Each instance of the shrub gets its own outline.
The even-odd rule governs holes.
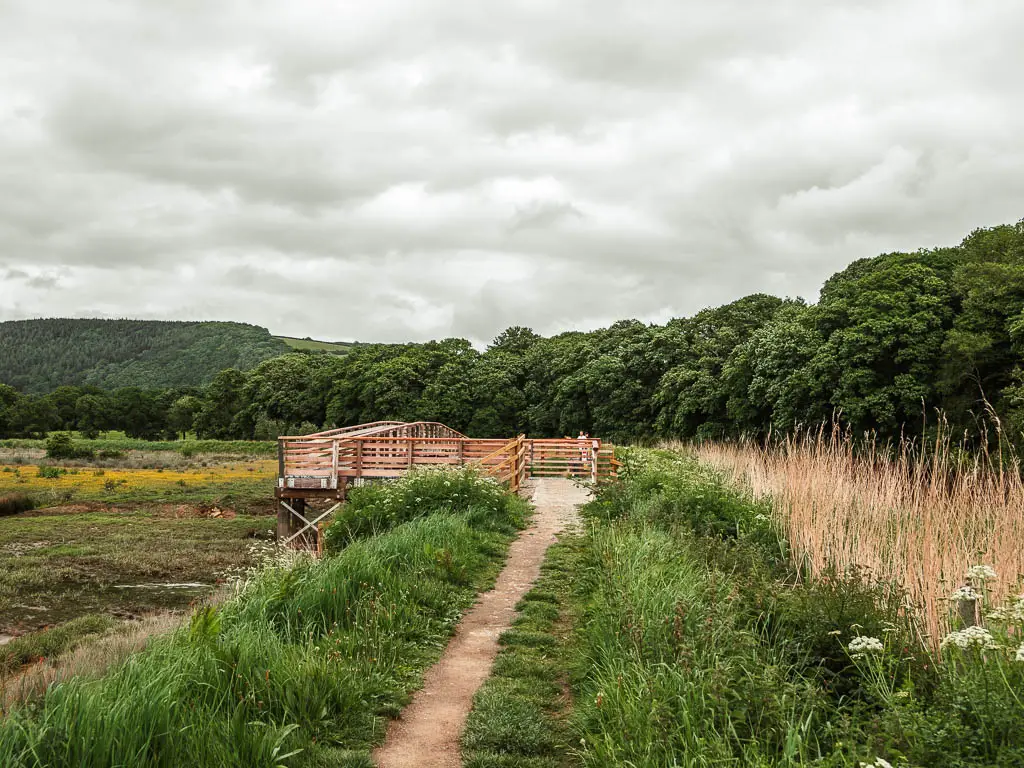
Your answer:
[[[0,497],[0,517],[5,516],[13,515],[33,509],[35,505],[34,499],[24,494],[15,494],[8,496]]]
[[[55,432],[48,437],[45,444],[47,458],[60,460],[90,458],[94,455],[92,449],[76,445],[70,433],[66,432]]]
[[[38,468],[38,476],[42,478],[51,479],[59,479],[62,475],[67,474],[66,468],[46,465],[40,465]]]
[[[325,533],[326,550],[337,552],[353,541],[382,533],[400,524],[433,512],[446,511],[466,514],[470,525],[495,530],[508,530],[508,519],[516,526],[522,526],[524,505],[495,482],[471,468],[423,468],[409,473],[398,480],[355,488]]]

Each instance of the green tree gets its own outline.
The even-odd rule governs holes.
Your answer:
[[[249,439],[253,436],[254,420],[250,414],[249,403],[246,393],[246,375],[237,369],[227,369],[217,374],[205,391],[202,406],[194,418],[193,425],[198,437],[205,439]]]
[[[723,371],[735,348],[749,338],[752,333],[772,319],[785,302],[781,299],[763,294],[753,294],[721,307],[703,310],[691,319],[669,322],[669,328],[677,332],[677,342],[681,348],[678,362],[665,373],[653,398],[658,409],[657,428],[663,435],[678,437],[706,436],[717,437],[734,431],[728,408],[729,393],[722,385]]]
[[[902,428],[918,431],[922,422],[922,408],[937,402],[936,373],[941,362],[943,344],[954,317],[955,303],[950,280],[959,255],[953,248],[909,254],[895,253],[857,263],[827,280],[813,313],[818,331],[825,340],[810,363],[812,377],[827,394],[831,404],[855,430],[875,430],[885,435],[897,435]]]
[[[976,230],[964,240],[959,249],[959,259],[953,278],[953,287],[959,310],[942,347],[942,363],[938,376],[938,387],[944,396],[942,405],[956,423],[968,424],[991,404],[999,414],[1016,409],[1018,387],[1016,372],[1022,358],[1021,337],[1019,326],[1024,300],[1024,220],[1015,225]]]
[[[200,398],[193,395],[185,395],[173,401],[167,415],[167,420],[169,428],[184,440],[188,431],[192,430],[197,414],[203,409],[203,402]]]
[[[76,426],[83,436],[89,439],[94,439],[99,436],[100,432],[111,428],[111,417],[112,405],[108,395],[88,394],[80,397],[75,405],[76,419]]]

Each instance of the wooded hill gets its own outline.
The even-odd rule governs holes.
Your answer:
[[[148,388],[197,386],[209,383],[218,372],[227,368],[249,370],[265,360],[290,351],[290,347],[263,328],[235,322],[182,322],[88,319],[40,319],[0,322],[0,381],[25,392],[46,392],[63,385],[91,385],[107,389],[129,386]]]

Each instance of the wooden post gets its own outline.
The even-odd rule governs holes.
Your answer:
[[[279,479],[278,486],[283,488],[283,480],[285,476],[284,445],[283,441],[279,440],[278,443],[278,465],[279,473],[278,475]]]
[[[339,484],[338,480],[339,462],[339,440],[332,440],[332,474],[331,487],[337,489]]]
[[[291,514],[285,505],[285,500],[279,497],[278,502],[276,536],[277,541],[282,541],[290,535],[290,522]]]
[[[513,494],[517,493],[519,489],[519,439],[518,437],[510,443],[512,446],[512,474],[509,478],[509,488]]]

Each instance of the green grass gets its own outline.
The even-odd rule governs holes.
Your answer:
[[[32,630],[94,613],[133,615],[160,608],[183,608],[197,597],[208,593],[218,574],[243,567],[252,561],[249,549],[257,535],[265,540],[272,536],[274,518],[241,516],[234,519],[180,518],[144,511],[90,512],[63,514],[24,514],[0,519],[0,633]],[[193,582],[211,585],[200,589],[139,588],[133,585]]]
[[[386,718],[397,714],[421,682],[423,671],[439,656],[462,611],[471,604],[477,591],[493,582],[510,541],[525,512],[522,501],[508,496],[502,508],[487,515],[439,510],[397,526],[386,533],[353,543],[334,556],[264,569],[225,607],[196,612],[189,627],[154,643],[100,680],[75,679],[51,688],[36,706],[14,710],[0,725],[0,764],[11,767],[140,765],[145,766],[369,766],[369,749],[382,738]]]
[[[308,351],[321,351],[340,356],[347,354],[355,345],[351,343],[341,342],[328,342],[309,339],[301,339],[293,337],[281,336],[276,336],[275,338],[285,343],[294,349]]]
[[[564,641],[565,626],[561,623],[560,609],[578,554],[572,542],[555,545],[549,549],[538,584],[518,603],[515,624],[499,638],[502,649],[496,659],[491,675],[477,693],[462,739],[463,762],[468,768],[565,768],[574,764],[569,746],[570,734],[565,717],[567,681]]]
[[[21,666],[68,652],[78,645],[85,638],[101,634],[113,628],[117,622],[112,618],[104,615],[91,615],[77,618],[58,626],[21,636],[0,647],[0,677],[15,671]]]
[[[770,509],[724,484],[718,476],[681,455],[656,451],[632,451],[621,484],[601,490],[585,511],[590,520],[570,592],[575,631],[569,654],[575,704],[571,722],[584,766],[731,766],[738,768],[805,766],[837,768],[885,759],[894,766],[1006,767],[1024,765],[1024,705],[1018,693],[1024,686],[1024,664],[1011,661],[1020,635],[1011,636],[1012,645],[984,652],[948,650],[942,662],[929,654],[903,618],[897,594],[859,573],[825,574],[809,580],[785,557],[789,548],[770,524]],[[847,646],[857,635],[880,637],[884,651],[854,659]]]

